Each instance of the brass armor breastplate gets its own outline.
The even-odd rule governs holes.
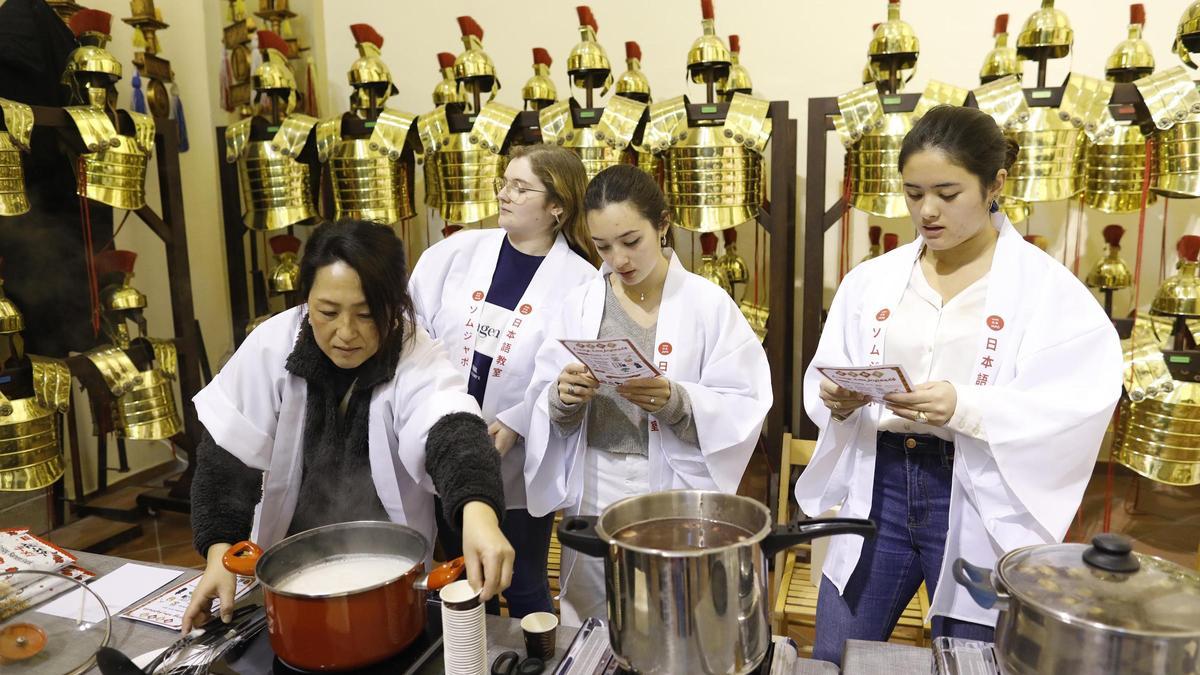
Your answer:
[[[136,440],[157,440],[170,438],[182,430],[182,421],[177,408],[172,381],[176,377],[177,357],[174,344],[164,340],[150,340],[155,350],[155,367],[146,371],[139,371],[123,350],[115,347],[101,348],[88,353],[88,357],[98,369],[110,391],[117,398],[114,410],[114,426],[119,436]]]
[[[295,159],[307,138],[307,132],[317,123],[314,118],[294,114],[286,120],[275,137],[269,141],[249,141],[251,119],[242,120],[226,129],[226,161],[239,163],[239,175],[245,209],[244,222],[247,228],[254,230],[274,230],[298,224],[308,224],[316,218],[309,182],[309,166]]]
[[[478,113],[470,132],[451,133],[446,118],[444,106],[419,119],[419,133],[424,147],[428,171],[434,173],[441,216],[447,223],[456,224],[474,223],[497,214],[499,209],[494,187],[494,179],[501,176],[508,161],[501,153],[508,134],[518,114],[517,110],[491,101]],[[433,167],[429,167],[430,155],[437,155]]]
[[[390,224],[412,218],[415,212],[409,188],[411,160],[404,157],[405,141],[409,130],[415,122],[415,117],[385,110],[376,122],[370,139],[340,138],[341,117],[323,122],[317,129],[318,154],[322,162],[328,162],[332,185],[336,218],[352,218]]]
[[[539,120],[542,132],[543,142],[563,146],[576,153],[583,163],[589,181],[605,168],[620,163],[634,160],[630,150],[630,145],[647,108],[646,104],[622,97],[611,97],[596,125],[578,128],[573,125],[571,101],[561,101],[540,111]]]
[[[34,397],[9,400],[0,393],[0,491],[27,491],[41,489],[57,481],[65,473],[56,414],[66,414],[69,408],[71,375],[65,364],[60,361],[32,356]]]
[[[85,165],[76,190],[79,195],[116,208],[135,210],[145,205],[145,178],[148,160],[153,150],[155,129],[153,118],[139,113],[128,112],[136,129],[133,137],[118,134],[105,113],[100,109],[82,106],[66,108],[89,151],[81,156]]]

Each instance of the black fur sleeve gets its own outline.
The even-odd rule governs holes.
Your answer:
[[[457,530],[461,530],[462,509],[469,501],[484,501],[493,507],[499,519],[503,519],[505,506],[501,473],[500,458],[487,431],[487,426],[483,419],[473,414],[462,412],[446,415],[439,419],[429,431],[426,447],[426,468],[443,503],[444,516]]]
[[[216,444],[208,432],[204,432],[196,453],[196,465],[191,488],[191,517],[194,547],[203,557],[213,543],[234,543],[249,538],[252,529],[254,509],[261,497],[263,472],[246,466],[243,462]]]

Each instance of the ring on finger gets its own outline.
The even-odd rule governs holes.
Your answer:
[[[655,405],[656,403],[656,399],[655,397],[651,397],[650,399],[650,403],[651,405]]]
[[[840,401],[834,400],[831,403],[833,409],[838,410],[836,409],[840,409],[841,405]]]
[[[574,386],[572,385],[568,385],[567,392],[568,390],[568,394],[573,396],[576,394],[576,390]]]
[[[924,411],[917,411],[916,417],[918,422],[923,423],[928,423],[928,417]]]

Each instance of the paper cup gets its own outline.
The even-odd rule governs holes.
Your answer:
[[[560,620],[556,615],[546,612],[537,612],[526,615],[521,621],[521,627],[523,632],[527,655],[548,661],[554,656],[556,643],[556,630]]]

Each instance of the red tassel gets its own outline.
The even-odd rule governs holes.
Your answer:
[[[96,264],[90,219],[90,208],[86,194],[87,186],[86,159],[80,156],[77,163],[77,177],[80,206],[80,214],[85,250],[85,263],[88,279],[90,300],[92,308],[91,319],[94,337],[98,337],[101,323],[99,292]]]

